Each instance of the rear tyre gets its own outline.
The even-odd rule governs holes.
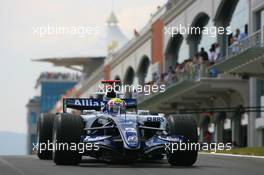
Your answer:
[[[47,160],[51,160],[52,158],[52,151],[47,149],[48,143],[52,143],[52,134],[54,119],[56,115],[54,114],[40,114],[42,115],[38,118],[37,127],[37,134],[38,150],[37,154],[38,154],[39,159]],[[41,150],[44,149],[45,147],[45,150]]]
[[[189,140],[186,143],[192,144],[190,143],[197,143],[198,139],[197,130],[197,123],[193,116],[187,115],[170,115],[168,118],[170,134],[173,135],[180,135]],[[175,151],[172,153],[167,154],[168,162],[173,166],[191,166],[195,163],[197,159],[198,149],[194,149],[190,150],[191,149],[187,150],[182,150],[184,151],[179,150]]]
[[[54,162],[58,165],[76,165],[80,163],[81,161],[82,155],[80,154],[78,149],[74,150],[69,149],[73,143],[74,145],[75,143],[75,148],[78,148],[78,144],[80,143],[81,135],[83,134],[84,124],[82,117],[70,114],[66,114],[62,113],[64,114],[59,114],[56,118],[54,122],[53,133],[53,145],[57,145],[57,149],[53,149],[53,152],[52,157]]]

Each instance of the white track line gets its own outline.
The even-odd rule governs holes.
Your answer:
[[[5,160],[2,158],[0,158],[0,162],[13,170],[17,173],[21,175],[27,175],[27,174],[18,168],[17,167],[6,160]]]
[[[213,153],[199,152],[199,154],[213,155],[218,156],[222,156],[237,157],[252,158],[257,158],[264,159],[264,156],[259,156],[249,155],[245,155],[231,154],[217,153]]]

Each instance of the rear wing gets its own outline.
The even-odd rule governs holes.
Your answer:
[[[67,108],[79,110],[94,110],[98,111],[102,109],[102,107],[106,106],[107,102],[102,100],[90,98],[64,98],[63,101],[63,113],[65,113],[67,112]],[[135,99],[123,99],[126,103],[126,108],[137,108],[137,100]]]
[[[87,98],[64,98],[63,101],[63,113],[65,113],[67,112],[67,108],[79,110],[95,110],[99,111],[103,105],[105,105],[103,101],[97,99]]]

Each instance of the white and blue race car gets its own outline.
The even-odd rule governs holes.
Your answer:
[[[38,157],[41,159],[52,159],[58,165],[76,165],[81,162],[83,155],[93,157],[99,160],[110,162],[116,161],[129,162],[148,159],[162,159],[166,156],[169,163],[174,166],[191,166],[196,162],[198,149],[190,149],[189,145],[195,145],[197,142],[197,126],[196,121],[191,115],[182,115],[176,114],[165,117],[164,114],[152,114],[148,111],[144,110],[137,110],[137,101],[134,99],[117,99],[113,97],[107,101],[98,99],[86,98],[68,98],[63,100],[63,113],[55,114],[43,114],[39,117],[37,137],[38,139]],[[80,115],[75,115],[67,112],[68,107],[80,111]],[[115,108],[111,108],[115,101],[123,103]],[[181,144],[185,144],[183,150]]]

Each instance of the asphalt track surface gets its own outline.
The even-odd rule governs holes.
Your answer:
[[[264,159],[256,158],[235,157],[225,156],[208,155],[200,154],[196,163],[193,167],[172,167],[168,164],[166,160],[155,162],[148,162],[129,164],[130,165],[100,163],[91,158],[87,157],[80,165],[76,166],[56,166],[52,161],[40,160],[34,156],[0,156],[0,175],[73,175],[79,175],[83,174],[88,175],[170,175],[183,174],[190,175],[194,174],[205,175],[230,175],[228,174],[237,175],[259,175],[263,174],[264,170]]]

